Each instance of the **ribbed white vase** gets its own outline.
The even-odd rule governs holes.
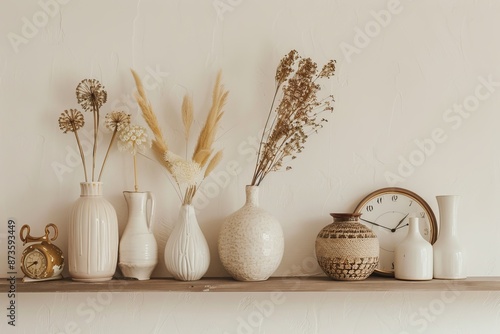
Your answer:
[[[465,253],[459,239],[458,230],[458,208],[460,197],[455,195],[436,196],[439,208],[439,217],[440,225],[439,236],[433,246],[434,258],[434,278],[441,279],[462,279],[466,278],[465,265]]]
[[[164,260],[167,269],[175,279],[185,281],[191,281],[201,279],[208,269],[210,262],[210,254],[207,242],[198,224],[194,208],[192,205],[183,205],[180,210],[177,222],[167,241],[164,254]]]
[[[284,238],[281,225],[277,219],[259,206],[259,187],[247,185],[246,188],[246,203],[238,210],[226,218],[221,229],[218,240],[219,257],[226,271],[235,279],[241,281],[260,281],[267,280],[275,271],[281,262],[284,250]]]
[[[76,200],[71,212],[69,224],[68,251],[68,265],[71,278],[76,281],[91,282],[95,282],[111,280],[117,266],[118,250],[118,225],[116,212],[113,206],[102,196],[102,182],[81,182],[81,197]]]

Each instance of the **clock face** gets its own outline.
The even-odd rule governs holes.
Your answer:
[[[23,267],[22,266],[23,271],[28,277],[33,278],[40,278],[45,272],[47,268],[47,260],[45,256],[42,252],[36,249],[30,251],[25,255],[22,263]]]
[[[372,193],[365,197],[358,205],[355,210],[355,213],[361,213],[360,222],[370,228],[378,237],[380,246],[379,263],[375,271],[381,274],[390,275],[394,275],[394,249],[406,236],[408,232],[409,217],[415,217],[419,218],[419,227],[421,235],[432,244],[435,242],[437,235],[437,229],[436,220],[433,211],[425,201],[416,194],[408,190],[400,188],[383,188]]]

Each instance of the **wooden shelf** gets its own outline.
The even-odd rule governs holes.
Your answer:
[[[18,279],[16,283],[16,293],[50,293],[59,292],[63,293],[102,292],[271,292],[275,291],[290,292],[373,292],[396,291],[444,291],[448,290],[459,291],[500,291],[500,277],[471,277],[464,280],[441,280],[419,281],[403,281],[392,278],[374,276],[362,281],[335,281],[325,277],[273,277],[266,281],[258,282],[241,282],[228,278],[204,278],[198,281],[187,282],[177,281],[169,278],[144,281],[115,279],[107,282],[91,283],[75,282],[69,279],[50,281],[25,283]],[[2,293],[7,293],[10,287],[8,279],[1,279],[0,286]]]

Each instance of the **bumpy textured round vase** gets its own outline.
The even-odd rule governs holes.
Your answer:
[[[460,197],[455,195],[436,196],[438,204],[440,225],[439,236],[433,246],[434,258],[434,278],[441,279],[466,279],[465,264],[465,253],[458,236],[458,208]]]
[[[153,233],[154,218],[154,195],[150,192],[137,192],[125,191],[123,192],[128,208],[128,218],[127,223],[119,244],[119,267],[125,277],[135,278],[139,280],[148,280],[150,277],[158,261],[157,247],[157,243]],[[148,206],[148,201],[150,202],[149,211],[147,210]]]
[[[362,280],[367,278],[375,269],[379,260],[379,244],[377,236],[368,228],[359,222],[359,218],[361,214],[341,213],[332,213],[333,222],[322,229],[317,236],[315,245],[316,255],[318,263],[324,272],[331,278],[337,280]]]
[[[164,254],[164,258],[167,269],[175,279],[185,281],[191,281],[201,279],[208,269],[210,262],[210,254],[207,242],[198,224],[194,208],[192,205],[183,205],[180,210],[177,222],[167,241]]]
[[[116,212],[112,205],[102,196],[102,182],[80,182],[81,190],[81,194],[74,204],[71,212],[69,224],[68,253],[68,265],[71,278],[76,281],[89,282],[97,282],[110,280],[115,272],[117,264],[118,252],[118,225]]]
[[[409,227],[407,236],[396,246],[394,260],[395,271],[394,271],[396,279],[405,280],[431,280],[433,277],[433,246],[426,240],[422,236],[419,229],[419,219],[415,217],[409,217]]]
[[[267,280],[274,272],[280,264],[284,250],[284,240],[282,228],[278,220],[263,209],[259,207],[258,186],[246,186],[246,203],[237,211],[226,218],[219,235],[218,242],[219,257],[226,271],[235,279],[241,281],[260,281]]]

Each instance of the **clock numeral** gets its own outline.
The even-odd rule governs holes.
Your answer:
[[[366,211],[370,212],[373,211],[373,206],[372,205],[368,205],[366,208]]]
[[[413,200],[411,200],[409,204],[409,206],[412,206],[413,202]]]
[[[429,228],[425,228],[423,233],[425,236],[429,235]]]
[[[425,218],[425,212],[421,212],[419,213],[420,217],[421,218]]]
[[[383,200],[383,199],[384,198],[381,197],[377,198],[376,202],[379,204],[381,204]]]
[[[393,202],[396,202],[398,200],[398,196],[397,195],[393,195],[391,199],[392,199]]]
[[[393,261],[391,265],[392,269],[393,271],[395,269],[394,264],[394,263]]]

